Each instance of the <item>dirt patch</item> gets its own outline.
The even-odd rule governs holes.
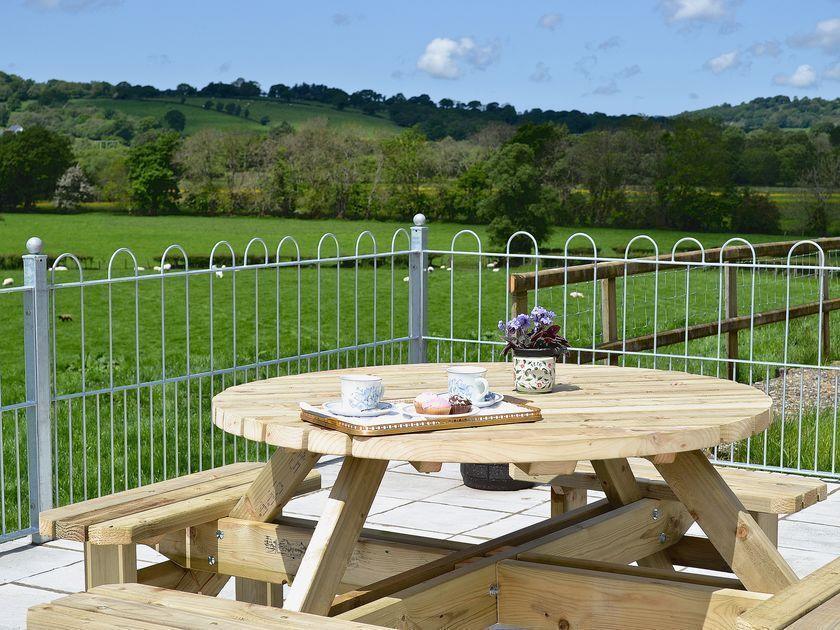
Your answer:
[[[780,375],[767,381],[756,382],[754,386],[768,394],[772,398],[774,414],[781,414],[783,399],[785,402],[785,412],[786,418],[794,417],[798,418],[801,407],[803,413],[815,409],[818,404],[821,409],[835,409],[838,402],[838,385],[840,385],[840,369],[833,364],[831,369],[801,368],[791,368],[781,371]]]

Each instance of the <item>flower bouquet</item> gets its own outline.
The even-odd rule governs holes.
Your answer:
[[[555,384],[555,365],[558,358],[566,356],[570,347],[568,341],[559,334],[560,326],[554,323],[557,314],[537,305],[529,314],[521,314],[506,322],[501,320],[498,325],[503,338],[507,343],[503,351],[505,356],[512,352],[516,390],[525,393],[549,393]]]

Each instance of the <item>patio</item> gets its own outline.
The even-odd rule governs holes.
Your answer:
[[[477,543],[532,524],[549,516],[549,494],[547,485],[516,492],[486,492],[469,489],[463,485],[457,465],[445,465],[439,473],[422,474],[405,462],[392,462],[366,522],[368,526],[386,530]],[[23,539],[0,545],[0,598],[5,604],[0,628],[25,628],[26,608],[84,589],[84,577],[81,544],[59,540],[36,548]],[[801,578],[840,555],[840,484],[828,483],[829,499],[781,519],[779,530],[779,550]],[[293,499],[284,511],[285,516],[318,517],[339,470],[341,458],[323,457],[317,467],[322,476],[323,489]],[[138,550],[138,565],[147,566],[163,558],[142,545]],[[234,586],[232,580],[221,593],[222,597],[234,599]],[[589,491],[589,502],[603,497],[602,493]],[[703,535],[696,524],[689,533]]]

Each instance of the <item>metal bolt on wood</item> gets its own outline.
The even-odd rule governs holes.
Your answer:
[[[661,513],[659,509],[660,508],[654,508],[652,511],[652,519],[655,521],[659,519]]]
[[[208,558],[208,563],[210,566],[214,566],[216,563],[216,557],[212,555],[209,555]]]
[[[224,532],[221,530],[216,530],[215,535],[217,539],[218,540],[222,540],[224,537]]]
[[[662,532],[661,534],[660,532],[658,539],[661,544],[663,544],[668,541],[668,537],[666,533]]]

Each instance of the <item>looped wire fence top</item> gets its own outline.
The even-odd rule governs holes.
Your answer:
[[[374,459],[474,463],[564,461],[646,456],[719,446],[755,435],[771,423],[771,399],[756,388],[730,381],[681,372],[605,366],[558,365],[556,391],[530,398],[542,411],[542,422],[375,437],[354,437],[314,426],[300,420],[299,401],[319,404],[338,397],[338,374],[349,372],[376,373],[384,378],[387,399],[412,398],[421,391],[443,391],[447,388],[444,364],[420,364],[330,371],[273,378],[231,387],[213,398],[213,423],[228,433],[290,449]],[[515,397],[511,364],[485,363],[492,390]]]

